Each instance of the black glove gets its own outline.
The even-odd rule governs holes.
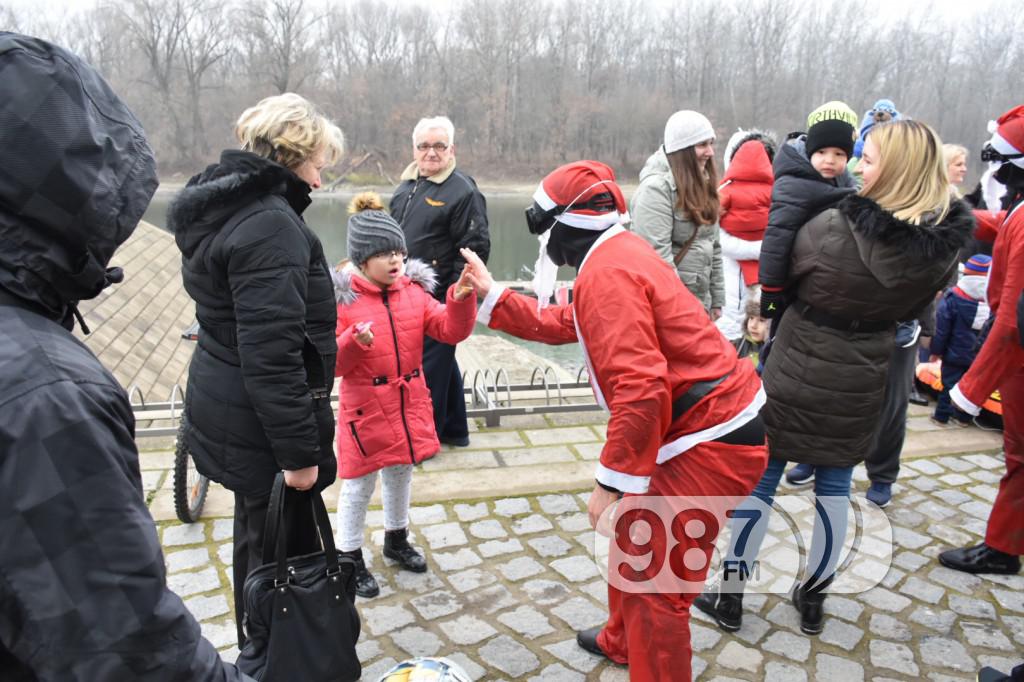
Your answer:
[[[782,291],[775,292],[762,290],[761,294],[760,303],[760,315],[764,318],[773,320],[777,320],[782,314],[787,305],[786,296]]]

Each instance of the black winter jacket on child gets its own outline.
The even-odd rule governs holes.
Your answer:
[[[775,178],[772,193],[768,222],[762,243],[759,266],[759,281],[764,291],[778,291],[785,287],[789,271],[792,248],[798,230],[817,214],[838,204],[839,200],[857,191],[853,176],[847,171],[833,180],[824,179],[812,166],[805,149],[805,135],[789,141],[781,147],[775,157],[773,166]]]
[[[988,306],[982,301],[968,293],[965,289],[971,288],[958,286],[946,290],[939,304],[936,315],[936,330],[930,346],[930,353],[941,357],[944,363],[965,367],[970,366],[977,354],[979,331],[988,317]],[[965,279],[977,279],[984,282],[984,277],[976,276],[968,278],[961,278],[961,285]]]

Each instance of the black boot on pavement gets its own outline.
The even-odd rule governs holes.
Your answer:
[[[695,598],[693,605],[702,612],[714,618],[718,626],[723,630],[730,632],[734,632],[740,629],[742,622],[742,614],[743,592],[742,586],[737,590],[726,588],[725,582],[718,591],[706,591]]]
[[[385,531],[383,555],[388,558],[398,562],[403,569],[420,573],[427,571],[427,566],[424,556],[418,552],[408,543],[407,528]]]
[[[952,569],[974,574],[985,573],[1013,575],[1019,573],[1021,566],[1019,557],[1002,552],[983,543],[972,547],[954,549],[941,552],[938,557],[941,564]]]
[[[803,633],[809,635],[818,635],[823,631],[824,611],[824,604],[827,594],[827,589],[832,581],[832,577],[822,582],[818,582],[808,589],[805,589],[805,584],[797,584],[793,591],[792,596],[794,605],[800,613],[801,620],[800,627]]]
[[[596,655],[607,658],[607,654],[601,649],[597,642],[597,638],[604,626],[597,626],[592,628],[578,632],[577,635],[577,642],[580,647],[589,652]]]
[[[352,558],[355,562],[355,589],[357,596],[365,598],[372,598],[378,596],[380,592],[379,586],[373,575],[367,569],[363,558],[361,549],[340,552],[343,555]]]

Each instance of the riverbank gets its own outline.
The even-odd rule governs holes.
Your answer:
[[[515,181],[488,181],[477,178],[478,186],[483,194],[489,198],[524,196],[531,196],[535,190],[541,178],[539,175],[535,182]],[[358,192],[373,191],[383,195],[390,195],[396,186],[379,184],[344,184],[329,190],[317,190],[313,192],[313,197],[336,198],[347,198]],[[174,194],[179,191],[185,186],[186,180],[174,178],[166,180],[161,180],[156,193],[161,196]],[[637,187],[637,182],[627,183],[620,182],[620,187],[627,198],[631,196]]]

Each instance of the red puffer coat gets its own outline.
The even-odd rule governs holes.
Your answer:
[[[772,165],[762,143],[752,139],[740,146],[729,165],[719,189],[719,196],[721,207],[720,228],[730,235],[748,242],[758,242],[763,239],[768,220],[773,182]],[[737,259],[744,274],[745,285],[749,286],[757,282],[758,260]]]
[[[475,322],[476,308],[474,295],[455,302],[452,288],[447,292],[447,306],[438,302],[429,294],[436,282],[433,271],[420,261],[410,261],[406,275],[384,291],[356,273],[335,273],[335,289],[338,306],[337,338],[338,348],[335,376],[342,377],[337,424],[338,473],[341,478],[356,478],[388,466],[420,462],[436,454],[440,448],[434,425],[431,397],[421,371],[424,334],[446,343],[456,344],[469,336]],[[372,321],[373,343],[365,347],[355,339],[356,324]]]

